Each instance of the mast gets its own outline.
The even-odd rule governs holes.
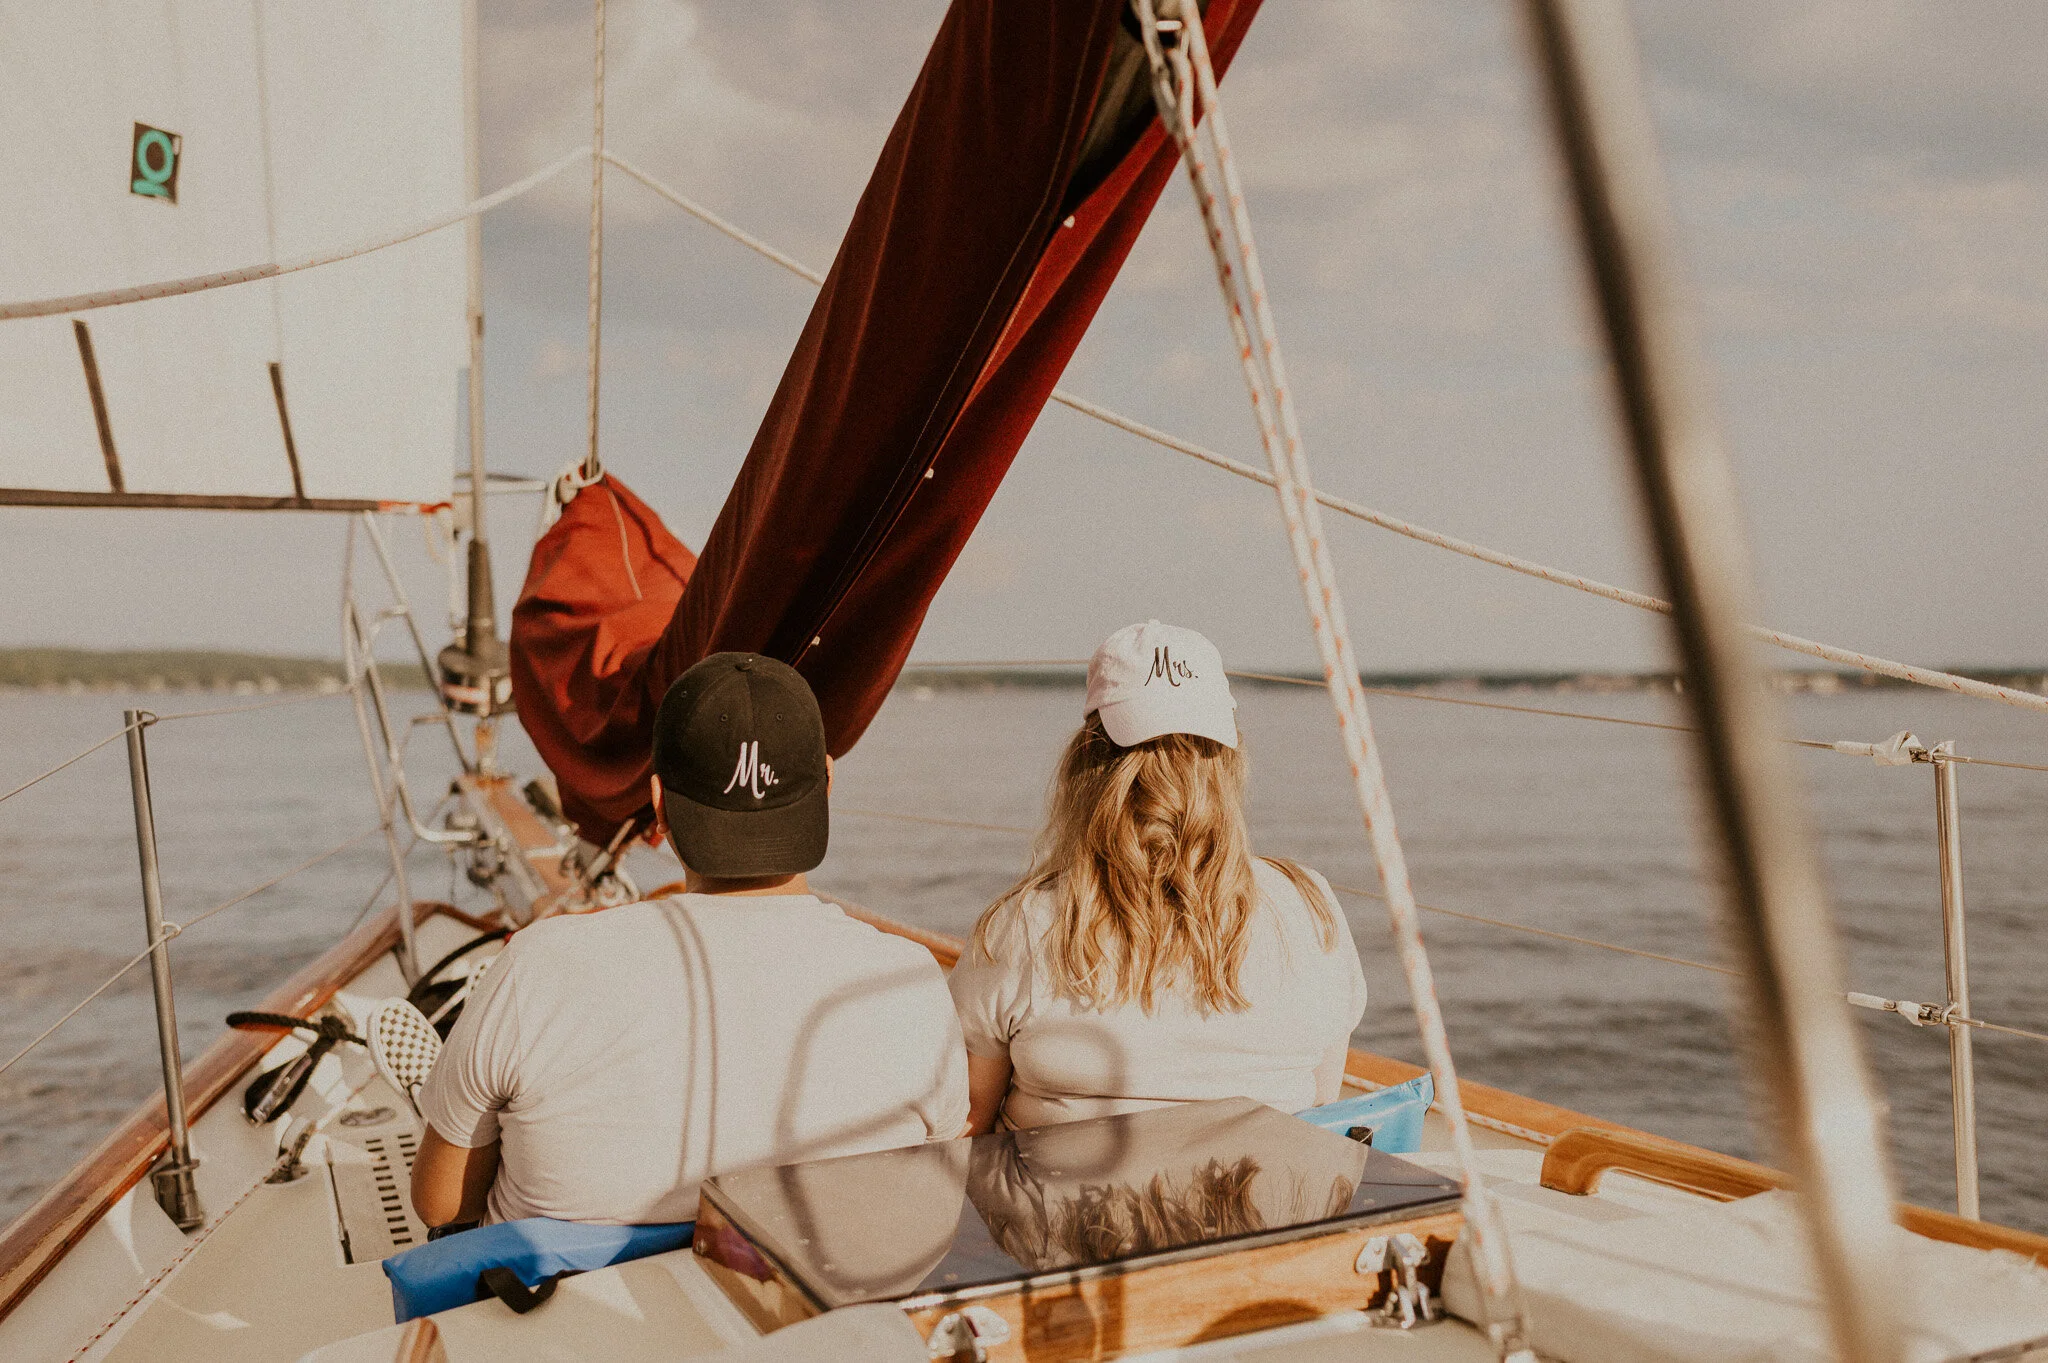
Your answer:
[[[466,330],[469,357],[468,402],[468,447],[470,471],[470,539],[467,548],[467,619],[460,637],[439,653],[441,691],[450,708],[479,717],[478,763],[488,765],[490,717],[512,709],[508,647],[498,638],[487,524],[483,381],[483,307],[480,215],[466,219],[467,287]],[[476,0],[463,0],[463,68],[465,119],[464,161],[468,200],[473,203],[480,195],[480,90]]]

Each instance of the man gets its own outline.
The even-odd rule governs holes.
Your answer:
[[[804,875],[826,855],[831,767],[816,699],[793,668],[755,654],[719,653],[694,666],[668,691],[655,718],[652,795],[658,826],[686,868],[686,894],[591,914],[550,918],[518,932],[467,1006],[419,1096],[427,1127],[412,1178],[414,1206],[427,1225],[536,1216],[615,1224],[673,1223],[695,1218],[700,1180],[722,1171],[882,1149],[961,1135],[968,1112],[965,1047],[943,974],[925,949],[856,921],[810,894]]]

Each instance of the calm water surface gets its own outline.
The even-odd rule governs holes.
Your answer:
[[[1721,961],[1680,735],[1390,698],[1374,703],[1405,845],[1424,902],[1696,960]],[[1428,914],[1424,925],[1462,1074],[1736,1155],[1760,1155],[1730,1026],[1730,982],[1712,974]],[[1025,866],[1027,839],[1013,832],[941,827],[887,814],[1021,828],[1036,824],[1053,758],[1078,718],[1079,690],[920,691],[902,688],[840,769],[832,852],[819,885],[911,922],[961,934]],[[163,724],[149,738],[169,918],[185,920],[373,824],[362,753],[345,697],[248,714]],[[143,942],[125,760],[119,743],[0,807],[0,1059],[13,1052],[129,958]],[[1825,847],[1852,989],[1939,1002],[1942,967],[1931,770],[1802,751],[1800,762]],[[0,1080],[0,1220],[15,1215],[150,1093],[158,1077],[146,970],[137,969]],[[1974,1012],[2047,1032],[2048,774],[1965,767],[1961,772]],[[349,926],[389,868],[374,838],[195,928],[174,946],[182,1044],[189,1059],[217,1035],[228,1010],[249,1005]],[[1374,886],[1327,702],[1317,692],[1243,689],[1258,850],[1301,858],[1344,886]],[[2048,1044],[1981,1033],[1976,1041],[1985,1214],[2048,1232]],[[1871,1057],[1891,1106],[1892,1133],[1907,1196],[1933,1206],[1953,1206],[1946,1044],[1940,1032],[1860,1013]],[[2048,725],[2034,715],[1917,691],[1795,701],[1794,727],[1807,738],[1877,740],[1903,727],[1981,755],[2048,763]],[[168,712],[223,704],[215,697],[0,694],[0,791],[116,729],[126,703]],[[1414,1061],[1420,1055],[1380,904],[1355,895],[1346,900],[1373,994],[1358,1044]],[[1503,696],[1502,700],[1640,719],[1677,719],[1669,697]],[[410,861],[414,895],[483,903],[440,854],[422,847]],[[431,729],[414,735],[413,786],[431,803],[452,770]],[[674,876],[674,862],[647,851],[632,864],[644,887]],[[537,769],[516,732],[504,744],[508,765]]]

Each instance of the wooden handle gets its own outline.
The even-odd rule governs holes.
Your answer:
[[[1603,1174],[1611,1169],[1723,1202],[1789,1185],[1785,1175],[1764,1166],[1643,1132],[1581,1127],[1558,1134],[1545,1154],[1540,1179],[1544,1188],[1581,1196],[1596,1192]]]
[[[1613,1170],[1724,1202],[1791,1185],[1788,1175],[1765,1166],[1637,1131],[1576,1127],[1557,1136],[1546,1153],[1540,1177],[1542,1187],[1579,1196],[1595,1192],[1605,1171]],[[1895,1220],[1905,1229],[1932,1239],[1977,1248],[2011,1250],[2048,1267],[2048,1237],[1910,1204],[1899,1204]]]

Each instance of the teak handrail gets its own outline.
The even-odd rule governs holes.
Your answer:
[[[1546,1151],[1540,1178],[1543,1188],[1582,1196],[1596,1191],[1604,1174],[1612,1170],[1724,1202],[1792,1185],[1788,1175],[1769,1167],[1639,1131],[1607,1127],[1579,1127],[1560,1133]],[[2048,1237],[1911,1204],[1899,1204],[1895,1221],[1905,1229],[1936,1240],[1978,1248],[2012,1250],[2048,1267]]]
[[[0,1321],[6,1316],[123,1195],[142,1180],[168,1144],[167,1118],[161,1094],[138,1109],[62,1180],[0,1232]],[[396,904],[372,917],[258,1003],[257,1010],[306,1017],[400,941]],[[195,1122],[279,1040],[275,1033],[229,1029],[184,1071],[188,1111]],[[415,922],[439,912],[479,927],[478,921],[443,903],[414,902]]]

